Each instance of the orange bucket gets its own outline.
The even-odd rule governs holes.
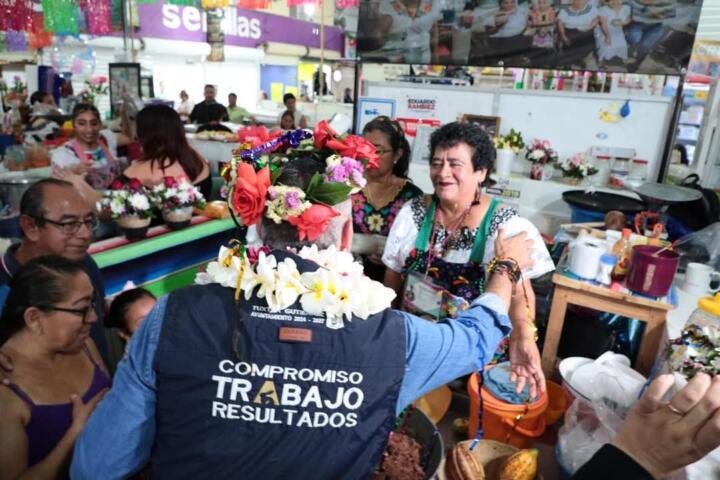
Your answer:
[[[548,426],[556,423],[564,414],[569,404],[565,389],[560,385],[552,381],[548,380],[546,382],[546,388],[548,395],[548,405],[545,413],[546,423]]]
[[[483,388],[481,393],[484,405],[483,424],[484,439],[494,440],[506,443],[521,449],[529,448],[532,444],[532,439],[540,436],[546,431],[546,419],[545,412],[548,406],[548,397],[547,392],[542,393],[537,401],[529,404],[514,405],[498,399],[491,394],[487,389]],[[470,407],[468,431],[468,438],[475,438],[478,426],[479,399],[478,390],[479,383],[476,372],[470,378],[467,386],[471,402]]]

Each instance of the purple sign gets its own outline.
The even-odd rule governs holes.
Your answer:
[[[320,48],[320,25],[287,17],[265,13],[255,10],[229,7],[224,9],[225,13],[222,22],[226,45],[254,48],[265,42],[278,42]],[[138,4],[140,23],[140,35],[146,37],[201,42],[205,43],[207,39],[206,28],[206,12],[196,7],[174,5],[159,2],[152,4]],[[325,49],[343,52],[344,36],[342,28],[325,26]]]

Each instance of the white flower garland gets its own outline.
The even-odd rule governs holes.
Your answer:
[[[257,297],[265,299],[270,310],[276,312],[289,308],[299,299],[303,310],[312,315],[325,315],[327,328],[338,329],[344,327],[344,319],[351,320],[353,315],[363,320],[390,307],[395,295],[394,291],[364,275],[362,265],[354,260],[350,253],[339,251],[333,247],[321,251],[315,245],[302,248],[298,254],[302,258],[316,263],[321,267],[313,272],[300,273],[294,260],[286,257],[281,263],[273,256],[260,251],[257,262],[254,266],[245,258],[238,257],[231,248],[221,247],[217,261],[209,263],[205,272],[197,274],[195,283],[201,285],[215,283],[244,292],[244,298],[248,301],[257,287]]]

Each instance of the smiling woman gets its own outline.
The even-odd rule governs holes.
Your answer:
[[[13,358],[14,368],[8,375],[9,383],[0,385],[0,457],[0,479],[26,476],[36,478],[65,478],[68,461],[74,442],[103,393],[110,385],[110,379],[90,335],[91,325],[98,320],[94,308],[97,297],[82,264],[57,256],[44,256],[32,260],[19,270],[10,283],[10,290],[0,320],[0,348]]]
[[[387,268],[385,275],[385,285],[396,290],[400,299],[406,285],[415,285],[417,290],[426,285],[448,293],[458,300],[455,304],[473,301],[484,292],[487,263],[501,252],[495,252],[494,242],[502,230],[506,236],[512,236],[525,231],[534,243],[533,267],[523,272],[524,287],[527,294],[527,305],[522,295],[513,298],[510,314],[514,329],[510,338],[510,358],[515,374],[533,387],[544,388],[544,378],[540,367],[538,350],[534,340],[533,324],[535,301],[530,279],[538,277],[554,269],[554,265],[537,229],[527,220],[519,217],[516,210],[502,205],[494,198],[482,193],[481,187],[486,184],[495,156],[495,151],[488,135],[478,125],[454,122],[443,126],[432,134],[430,142],[431,158],[430,173],[435,195],[423,198],[417,198],[406,204],[398,214],[389,235],[382,259]],[[418,307],[418,298],[403,302],[404,309]]]

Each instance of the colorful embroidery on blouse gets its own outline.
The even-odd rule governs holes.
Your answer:
[[[375,234],[383,236],[388,236],[393,223],[404,204],[413,199],[423,195],[422,191],[408,180],[393,201],[380,209],[376,209],[367,199],[362,191],[352,195],[352,205],[354,229],[355,233],[368,234]]]

